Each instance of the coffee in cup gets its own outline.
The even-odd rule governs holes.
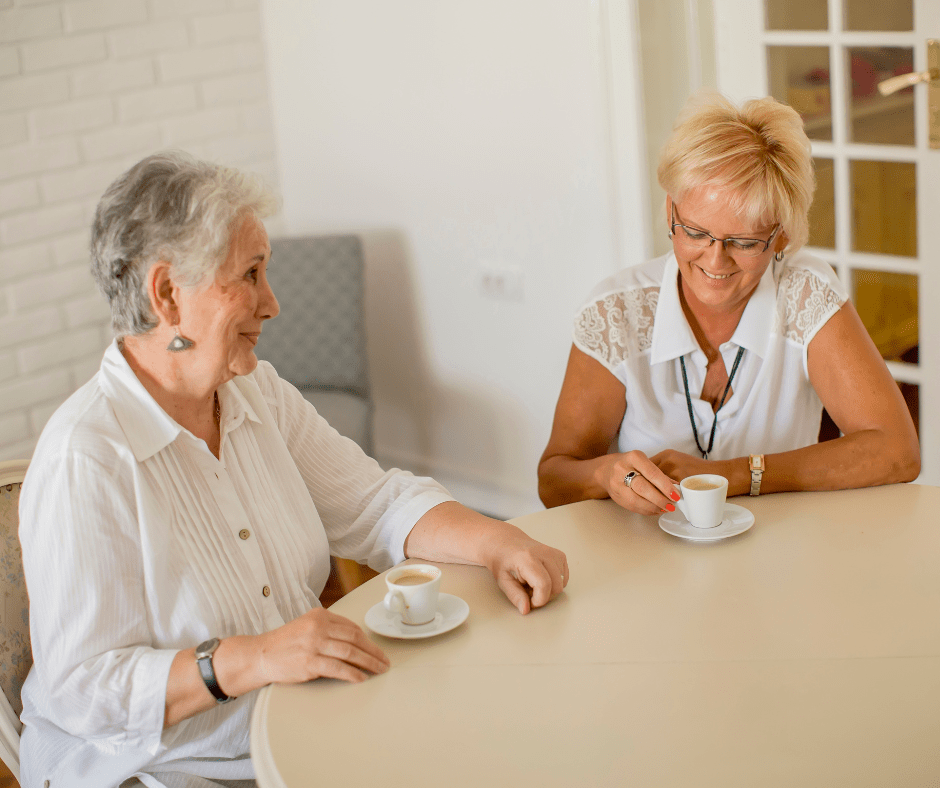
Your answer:
[[[714,474],[700,474],[684,478],[679,486],[680,499],[676,504],[694,528],[714,528],[721,524],[727,495],[728,481],[725,477]]]
[[[687,489],[700,491],[701,490],[708,490],[720,488],[721,484],[709,481],[700,477],[691,477],[683,482],[683,483]]]
[[[398,576],[394,583],[396,586],[412,586],[430,582],[434,579],[430,576],[423,573],[411,573]]]
[[[434,620],[438,607],[441,570],[433,565],[413,564],[392,569],[386,576],[388,591],[384,599],[384,605],[386,609],[401,616],[402,623],[415,626],[429,623]]]

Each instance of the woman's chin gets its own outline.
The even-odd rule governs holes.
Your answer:
[[[239,356],[230,367],[235,376],[241,376],[248,375],[256,369],[259,361],[253,351],[241,354]]]

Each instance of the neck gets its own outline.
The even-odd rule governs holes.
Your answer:
[[[700,302],[686,285],[679,274],[679,296],[683,311],[696,339],[710,361],[719,354],[718,348],[732,337],[747,305],[747,301],[726,310],[717,309]]]
[[[121,350],[129,365],[146,390],[171,418],[197,436],[209,441],[209,437],[216,432],[215,413],[216,392],[220,381],[208,380],[194,373],[193,359],[187,356],[193,352],[170,353],[160,339],[150,335],[125,337],[121,344]]]

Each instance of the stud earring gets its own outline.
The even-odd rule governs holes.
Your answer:
[[[167,347],[168,352],[179,352],[187,350],[193,347],[196,344],[191,340],[182,336],[180,333],[178,326],[174,326],[176,334]]]
[[[780,251],[774,254],[774,260],[778,262],[782,261],[784,257],[784,251]]]

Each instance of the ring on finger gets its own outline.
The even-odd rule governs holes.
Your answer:
[[[636,471],[630,471],[624,478],[624,483],[628,488],[632,489],[632,484],[636,478],[641,475]]]

